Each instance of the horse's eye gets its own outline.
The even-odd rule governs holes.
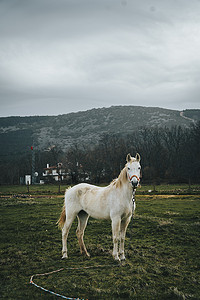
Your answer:
[[[128,167],[128,170],[130,170],[130,167]]]
[[[138,167],[139,171],[141,168],[142,167]]]

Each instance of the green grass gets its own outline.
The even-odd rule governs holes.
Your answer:
[[[157,186],[149,185],[142,185],[141,188],[138,188],[137,191],[138,194],[169,194],[182,195],[187,194],[185,195],[192,194],[200,194],[200,185],[196,184],[194,184],[189,187],[189,185],[185,184],[162,184],[160,185],[155,185]]]
[[[200,194],[200,185],[196,184],[191,185],[190,189],[188,184],[174,184],[173,185],[163,184],[154,186],[152,185],[144,185],[142,184],[141,188],[137,188],[137,194]],[[29,188],[29,194],[28,192],[28,187],[24,185],[14,185],[10,186],[6,185],[4,186],[0,186],[0,196],[3,195],[19,195],[17,194],[29,195],[27,194],[36,195],[38,194],[43,195],[55,195],[59,193],[59,185],[57,184],[45,184],[43,185],[30,185]],[[63,194],[68,186],[63,184],[61,185],[60,186],[60,193]],[[102,184],[103,187],[107,184]]]
[[[13,186],[8,185],[0,186],[0,195],[14,195],[23,194],[25,195],[30,194],[34,195],[41,194],[39,195],[45,194],[49,195],[54,194],[58,194],[59,190],[59,185],[53,184],[46,184],[42,185],[30,185],[29,188],[29,193],[28,191],[28,187],[24,185],[11,185]],[[61,185],[60,187],[60,191],[63,195],[68,186],[66,185]]]
[[[110,221],[89,220],[85,235],[85,243],[91,255],[89,259],[80,255],[75,232],[77,224],[73,223],[68,240],[68,248],[69,260],[61,261],[61,234],[56,225],[63,203],[63,197],[51,194],[48,198],[35,195],[26,198],[9,196],[0,198],[1,231],[0,240],[1,283],[0,294],[0,299],[60,299],[38,289],[29,283],[31,275],[38,273],[44,273],[64,267],[63,271],[48,276],[34,277],[34,282],[49,289],[70,297],[78,297],[82,299],[170,299],[200,299],[200,292],[199,288],[200,278],[199,274],[200,266],[199,248],[200,244],[199,228],[200,224],[200,197],[196,195],[136,195],[137,204],[135,216],[128,228],[125,247],[127,260],[124,265],[119,266],[114,262],[111,255],[112,249],[112,242]],[[72,270],[67,270],[68,267],[77,267],[94,266],[99,265],[112,265],[112,267]],[[4,190],[5,195],[11,191]]]

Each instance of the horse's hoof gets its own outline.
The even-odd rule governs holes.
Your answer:
[[[64,253],[62,257],[62,259],[67,259],[68,257],[66,253]]]
[[[90,254],[86,251],[81,251],[81,255],[88,257],[90,257]]]
[[[115,261],[120,261],[120,259],[118,255],[114,255],[113,257]]]
[[[127,260],[126,259],[124,255],[122,255],[121,257],[120,255],[120,260],[123,261]]]

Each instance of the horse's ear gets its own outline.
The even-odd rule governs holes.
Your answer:
[[[129,153],[126,158],[127,163],[128,162],[131,161],[131,157],[130,153]]]
[[[141,159],[139,154],[137,152],[135,159],[136,157],[136,161],[140,162],[140,158]]]

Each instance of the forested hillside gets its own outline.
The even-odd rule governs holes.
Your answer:
[[[183,116],[193,119],[195,121],[199,121],[200,119],[200,109],[188,109],[183,111]]]
[[[189,127],[192,122],[190,118],[184,118],[185,113],[181,116],[180,111],[171,110],[160,108],[154,108],[131,106],[116,106],[108,108],[94,109],[86,111],[56,116],[41,116],[0,118],[0,144],[1,142],[0,153],[1,159],[8,161],[15,156],[23,155],[28,152],[33,143],[38,150],[44,150],[53,145],[57,145],[64,151],[68,149],[75,144],[96,145],[104,133],[124,135],[130,133],[139,128],[145,127],[149,128],[178,126]],[[189,114],[189,109],[186,113],[191,119],[193,115]],[[195,110],[195,116],[198,115],[198,110]]]
[[[0,164],[2,172],[0,176],[0,183],[19,183],[19,178],[31,173],[32,157],[31,147],[34,143],[35,163],[35,169],[41,179],[43,170],[47,164],[54,165],[61,161],[64,167],[69,174],[69,183],[76,183],[87,179],[93,183],[108,182],[117,176],[125,163],[125,158],[127,153],[134,155],[138,151],[142,157],[143,181],[170,182],[182,182],[189,181],[198,182],[200,178],[200,124],[192,119],[193,114],[188,115],[184,112],[174,111],[158,108],[130,107],[110,107],[112,108],[95,109],[88,111],[59,116],[33,117],[19,118],[21,117],[0,118],[0,125],[1,135]]]

